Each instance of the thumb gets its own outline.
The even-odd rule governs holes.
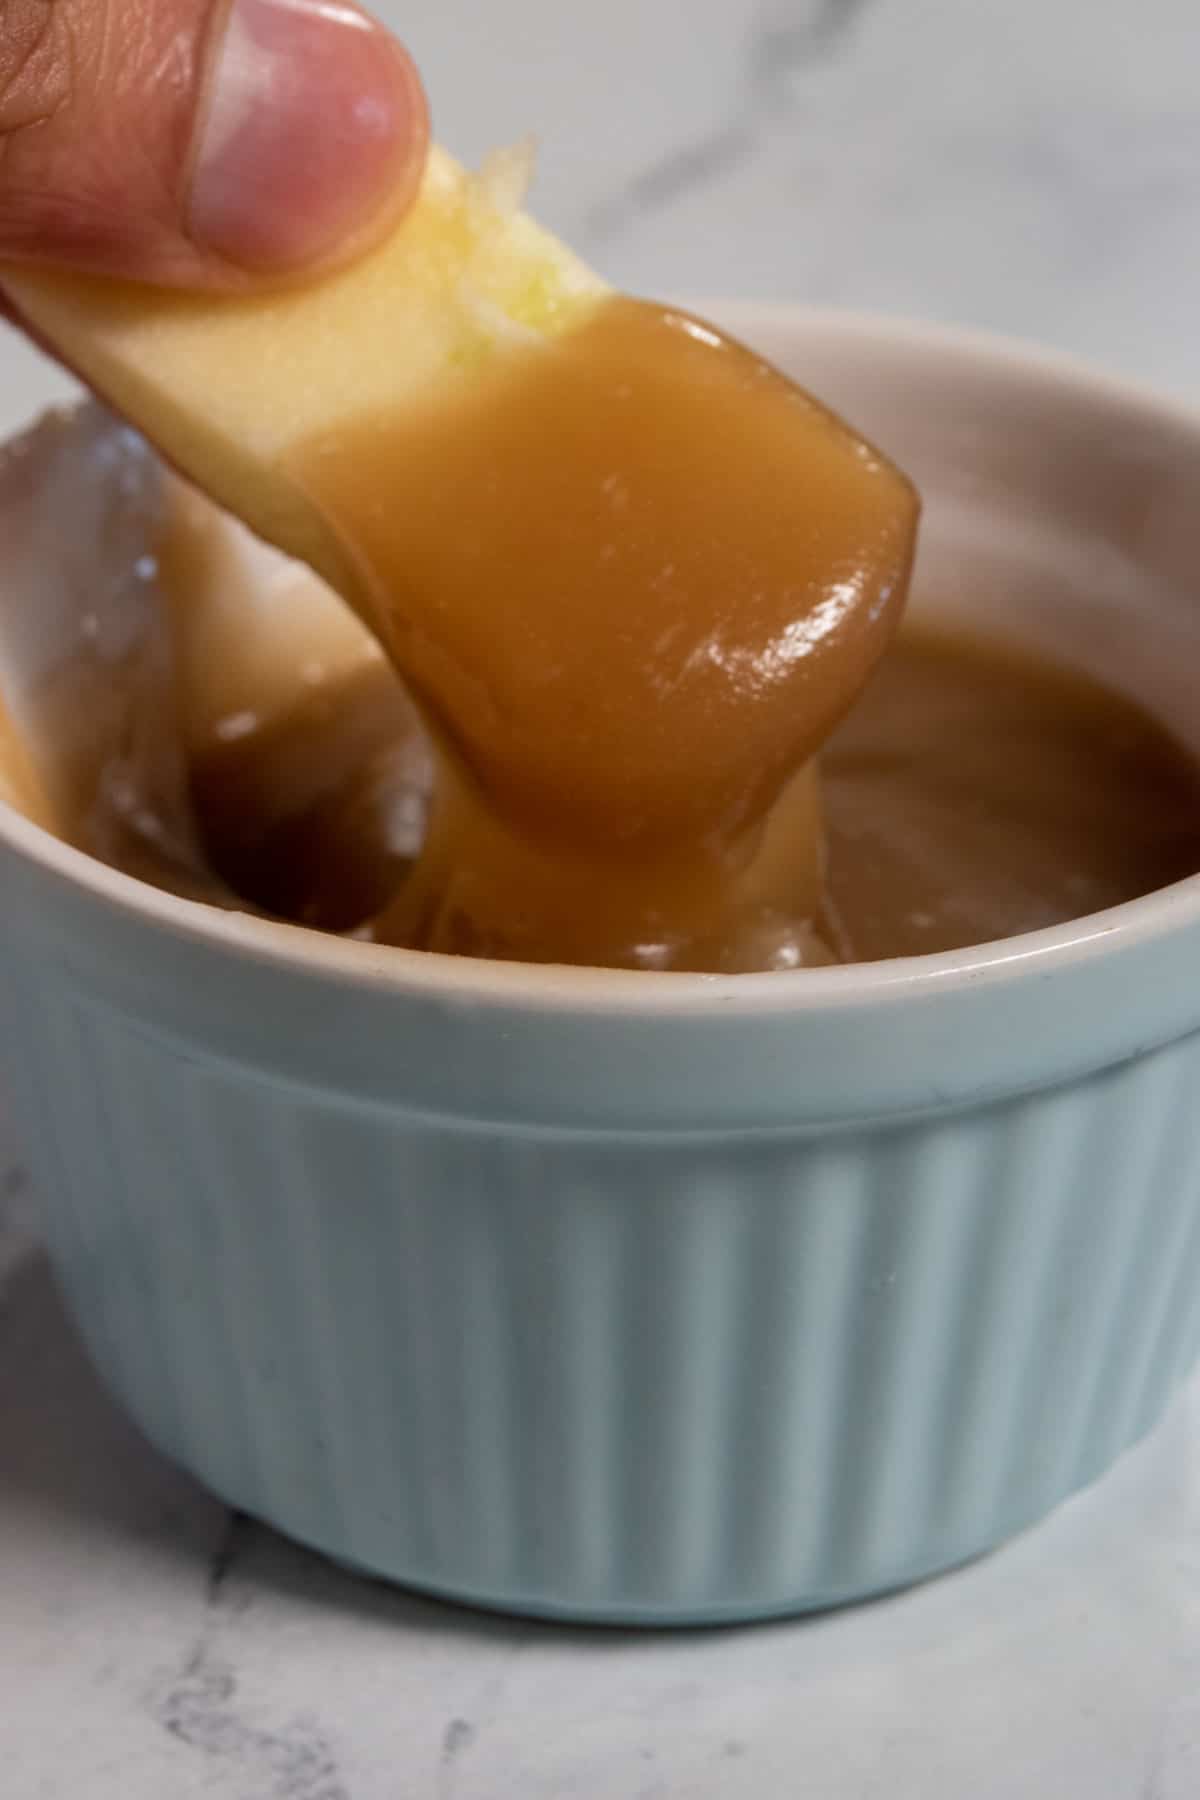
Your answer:
[[[347,0],[0,0],[0,260],[67,266],[163,284],[228,289],[352,256],[385,230],[416,192],[428,139],[427,111],[419,79],[409,58],[381,26]]]

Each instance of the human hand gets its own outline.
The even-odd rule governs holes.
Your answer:
[[[385,232],[416,194],[429,138],[424,93],[412,61],[384,29],[348,0],[0,0],[0,262],[52,265],[191,289],[236,291],[352,257]]]

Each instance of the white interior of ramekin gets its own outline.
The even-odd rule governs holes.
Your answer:
[[[1194,698],[1200,641],[1200,416],[1066,359],[977,334],[778,306],[714,302],[703,309],[760,349],[844,414],[913,475],[926,498],[914,609],[968,619],[974,627],[1041,647],[1140,700],[1200,755],[1200,710]],[[1043,971],[1200,925],[1200,878],[1054,929],[947,954],[830,969],[756,975],[712,976],[506,964],[379,948],[177,898],[71,849],[0,802],[0,840],[112,916],[114,910],[185,938],[309,976],[473,1002],[633,1013],[821,1011],[948,985],[1003,981],[1035,965]]]

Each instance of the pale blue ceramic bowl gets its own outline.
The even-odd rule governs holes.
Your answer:
[[[369,948],[184,903],[99,866],[0,807],[2,1044],[63,1288],[97,1365],[149,1438],[230,1501],[332,1555],[407,1584],[501,1608],[580,1619],[657,1622],[731,1620],[819,1606],[890,1588],[969,1558],[1038,1518],[1101,1471],[1153,1423],[1195,1357],[1200,1329],[1200,880],[1043,935],[954,955],[790,975],[708,978],[494,965]],[[1123,682],[1200,746],[1193,673],[1200,664],[1200,422],[1073,367],[985,341],[798,312],[721,307],[722,318],[834,402],[915,474],[928,500],[919,604],[961,603],[984,624],[1008,624]]]

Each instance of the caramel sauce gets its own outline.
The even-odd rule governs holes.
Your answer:
[[[962,948],[1056,925],[1131,900],[1200,871],[1200,766],[1144,709],[1097,682],[1012,647],[909,626],[901,635],[822,757],[822,785],[828,844],[828,896],[850,960],[871,960]]]
[[[0,698],[0,799],[43,827],[53,830],[57,822],[53,810],[29,755],[23,738],[2,698]]]
[[[426,745],[413,731],[412,713],[386,664],[368,665],[340,685],[318,688],[279,717],[267,712],[243,715],[248,728],[226,740],[215,734],[192,762],[191,797],[203,825],[208,859],[231,890],[264,911],[320,929],[339,932],[358,928],[386,908],[410,870],[425,836],[430,769]]]
[[[381,642],[294,564],[246,568],[215,510],[179,489],[152,582],[108,581],[47,679],[26,697],[20,731],[0,709],[0,797],[104,860],[178,894],[384,941],[475,954],[656,968],[759,969],[888,958],[994,941],[1099,911],[1200,871],[1200,766],[1142,708],[1093,681],[1011,648],[911,623],[892,640],[909,573],[917,501],[906,481],[837,420],[750,353],[683,316],[617,301],[563,342],[470,374],[458,402],[421,419],[364,421],[336,441],[309,446],[295,469],[354,555],[357,605]]]
[[[827,957],[813,930],[824,882],[813,756],[858,693],[889,640],[906,593],[918,506],[909,482],[837,419],[753,353],[687,316],[644,303],[613,299],[564,337],[472,370],[457,400],[424,414],[365,419],[336,438],[306,445],[291,471],[335,530],[359,577],[358,605],[419,706],[438,756],[428,828],[418,865],[374,926],[380,940],[474,954],[609,965],[726,969],[771,966]]]
[[[839,960],[862,961],[956,949],[1058,924],[1132,899],[1200,871],[1200,767],[1143,709],[1100,684],[1018,651],[927,628],[907,626],[820,760],[827,853],[827,904],[820,923]],[[386,732],[363,748],[363,718],[387,711],[375,677],[359,678],[327,696],[317,736],[311,718],[296,713],[235,744],[213,749],[195,773],[201,824],[209,856],[227,881],[265,909],[326,926],[367,925],[381,897],[403,879],[406,851],[397,848],[397,819],[412,857],[426,788],[418,744],[401,729],[401,695],[391,696],[397,736],[387,748]],[[779,860],[804,864],[808,849],[780,814]],[[348,870],[348,886],[330,885],[330,871]]]

